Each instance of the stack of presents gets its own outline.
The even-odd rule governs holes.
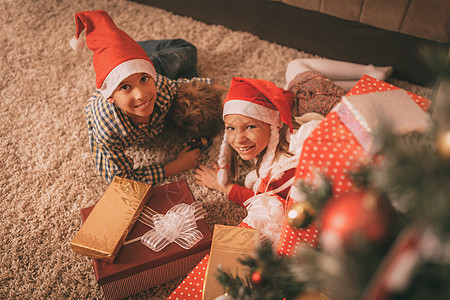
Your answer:
[[[121,299],[183,276],[183,281],[167,299],[214,299],[225,292],[216,279],[218,265],[234,274],[242,272],[238,258],[254,254],[261,237],[260,231],[243,223],[237,226],[214,225],[214,235],[205,220],[205,213],[200,201],[195,200],[185,180],[156,187],[122,178],[116,177],[95,206],[81,210],[83,224],[71,243],[73,251],[92,258],[94,273],[106,299]],[[371,162],[374,151],[374,133],[381,122],[374,117],[376,109],[401,132],[413,131],[419,124],[431,104],[429,100],[368,76],[364,76],[314,130],[305,141],[295,174],[296,180],[310,180],[319,169],[331,180],[334,197],[349,191],[354,187],[349,175],[360,166]],[[279,255],[291,256],[303,245],[317,247],[320,240],[320,232],[313,222],[308,228],[294,229],[285,220],[276,248]],[[292,190],[284,211],[299,200]]]

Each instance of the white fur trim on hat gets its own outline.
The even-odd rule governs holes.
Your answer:
[[[73,50],[77,51],[81,50],[85,47],[86,41],[84,39],[80,38],[73,37],[69,42],[69,43]]]
[[[124,62],[116,66],[108,75],[105,79],[100,90],[102,94],[105,99],[109,98],[120,83],[129,76],[136,73],[148,73],[154,80],[156,83],[156,71],[151,62],[147,60],[143,59],[133,59]]]
[[[261,121],[269,124],[277,126],[281,128],[283,124],[281,120],[280,113],[278,110],[273,109],[257,104],[248,101],[235,99],[237,100],[229,100],[224,103],[223,112],[223,117],[229,114],[235,114],[244,115]]]

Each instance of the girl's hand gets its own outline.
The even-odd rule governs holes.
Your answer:
[[[167,177],[196,167],[198,164],[200,157],[200,149],[190,150],[190,147],[185,147],[178,155],[175,160],[165,165],[164,169]]]
[[[227,183],[225,187],[221,186],[218,182],[217,180],[218,166],[217,164],[213,163],[212,168],[208,167],[204,165],[200,165],[198,169],[195,170],[195,172],[194,176],[196,180],[196,183],[202,186],[205,186],[211,189],[219,190],[228,195],[231,190],[231,188],[233,184],[229,183]]]

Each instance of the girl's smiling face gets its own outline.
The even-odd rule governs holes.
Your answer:
[[[138,123],[148,123],[150,119],[150,115],[152,114],[157,95],[156,87],[154,79],[148,73],[136,73],[129,76],[120,83],[111,96],[107,100],[108,102],[117,104],[128,117],[130,117],[133,122]]]
[[[229,114],[224,117],[225,127],[228,142],[243,160],[250,160],[255,158],[267,147],[270,136],[270,125],[266,123],[247,116],[235,114]]]

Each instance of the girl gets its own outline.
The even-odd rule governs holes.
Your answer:
[[[221,191],[227,195],[229,199],[247,208],[248,214],[243,223],[260,230],[263,235],[269,238],[274,242],[278,240],[284,220],[284,203],[293,180],[299,152],[289,149],[289,140],[294,129],[299,127],[297,123],[292,121],[291,110],[293,100],[291,93],[279,88],[274,84],[266,80],[242,78],[233,78],[228,94],[224,101],[223,112],[223,117],[225,124],[225,133],[221,148],[218,164],[215,169],[204,166],[200,166],[195,173],[196,182],[200,185]],[[229,180],[229,174],[236,182],[238,170],[238,157],[245,162],[255,164],[255,170],[246,175],[245,188]],[[314,126],[301,126],[305,137],[319,121],[315,121]],[[297,149],[301,147],[301,143],[297,143]],[[256,194],[264,195],[256,198]]]

